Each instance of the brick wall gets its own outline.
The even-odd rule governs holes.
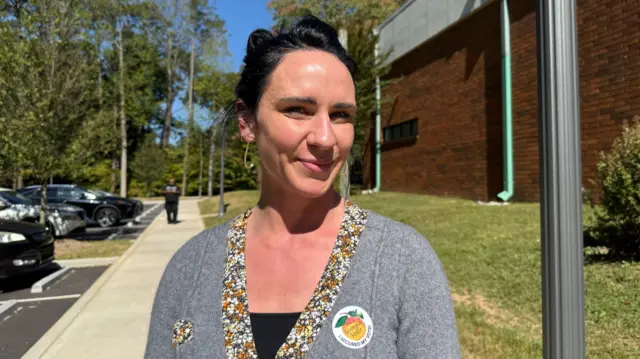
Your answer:
[[[494,1],[470,17],[443,32],[393,63],[390,77],[398,80],[382,93],[389,103],[383,104],[382,127],[415,118],[419,119],[419,135],[415,142],[384,149],[382,153],[382,190],[457,196],[480,200],[494,200],[502,188],[502,111],[499,1]],[[578,7],[583,169],[584,184],[594,176],[599,151],[608,149],[613,139],[620,133],[621,121],[640,113],[640,35],[636,23],[640,17],[640,1],[602,0],[578,0]],[[539,197],[539,159],[538,152],[535,0],[510,1],[511,20],[515,186],[515,201],[537,201]],[[371,187],[373,179],[372,135],[365,152],[365,183]]]

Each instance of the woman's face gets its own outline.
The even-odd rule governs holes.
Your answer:
[[[356,110],[355,87],[351,76],[345,65],[333,55],[322,51],[301,50],[286,54],[273,72],[255,112],[256,118],[240,118],[240,128],[243,139],[248,142],[256,141],[266,182],[270,184],[278,184],[309,198],[321,196],[330,189],[348,155],[354,139],[354,130],[353,121]]]

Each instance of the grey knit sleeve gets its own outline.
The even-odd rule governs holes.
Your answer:
[[[403,359],[429,358],[448,359],[461,359],[458,336],[450,291],[447,278],[441,263],[435,252],[427,240],[411,227],[405,227],[395,233],[404,237],[401,241],[403,248],[403,263],[404,273],[399,292],[399,303],[398,358]]]
[[[176,252],[169,262],[159,283],[152,309],[147,344],[144,359],[171,359],[176,358],[177,352],[172,344],[173,334],[172,328],[182,316],[187,301],[195,283],[195,279],[204,253],[204,245],[207,234],[203,233],[191,239]]]

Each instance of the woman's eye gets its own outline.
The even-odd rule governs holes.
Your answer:
[[[348,113],[343,111],[338,111],[340,112],[335,112],[331,114],[331,118],[337,120],[343,120],[347,121],[351,119],[352,115]]]
[[[290,108],[286,108],[284,112],[288,114],[298,115],[302,115],[306,114],[306,110],[302,107],[288,107]]]

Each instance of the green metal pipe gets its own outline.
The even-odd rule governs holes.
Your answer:
[[[381,112],[380,105],[381,97],[380,80],[379,76],[376,76],[376,105],[375,128],[375,145],[376,179],[375,186],[373,189],[374,192],[379,192],[381,185]],[[378,56],[378,49],[376,43],[375,55],[377,59]]]
[[[505,202],[510,200],[514,194],[514,173],[512,121],[512,94],[511,71],[510,27],[510,20],[507,0],[501,0],[501,26],[502,72],[502,107],[503,129],[503,191],[498,194],[498,197]]]
[[[376,89],[375,91],[376,105],[375,128],[374,126],[375,136],[375,187],[371,189],[361,192],[364,194],[379,192],[381,187],[381,116],[380,104],[381,98],[380,80],[379,76],[376,76]],[[377,61],[379,54],[379,47],[377,41],[374,50],[374,56]],[[373,29],[373,35],[378,36],[378,29]]]

